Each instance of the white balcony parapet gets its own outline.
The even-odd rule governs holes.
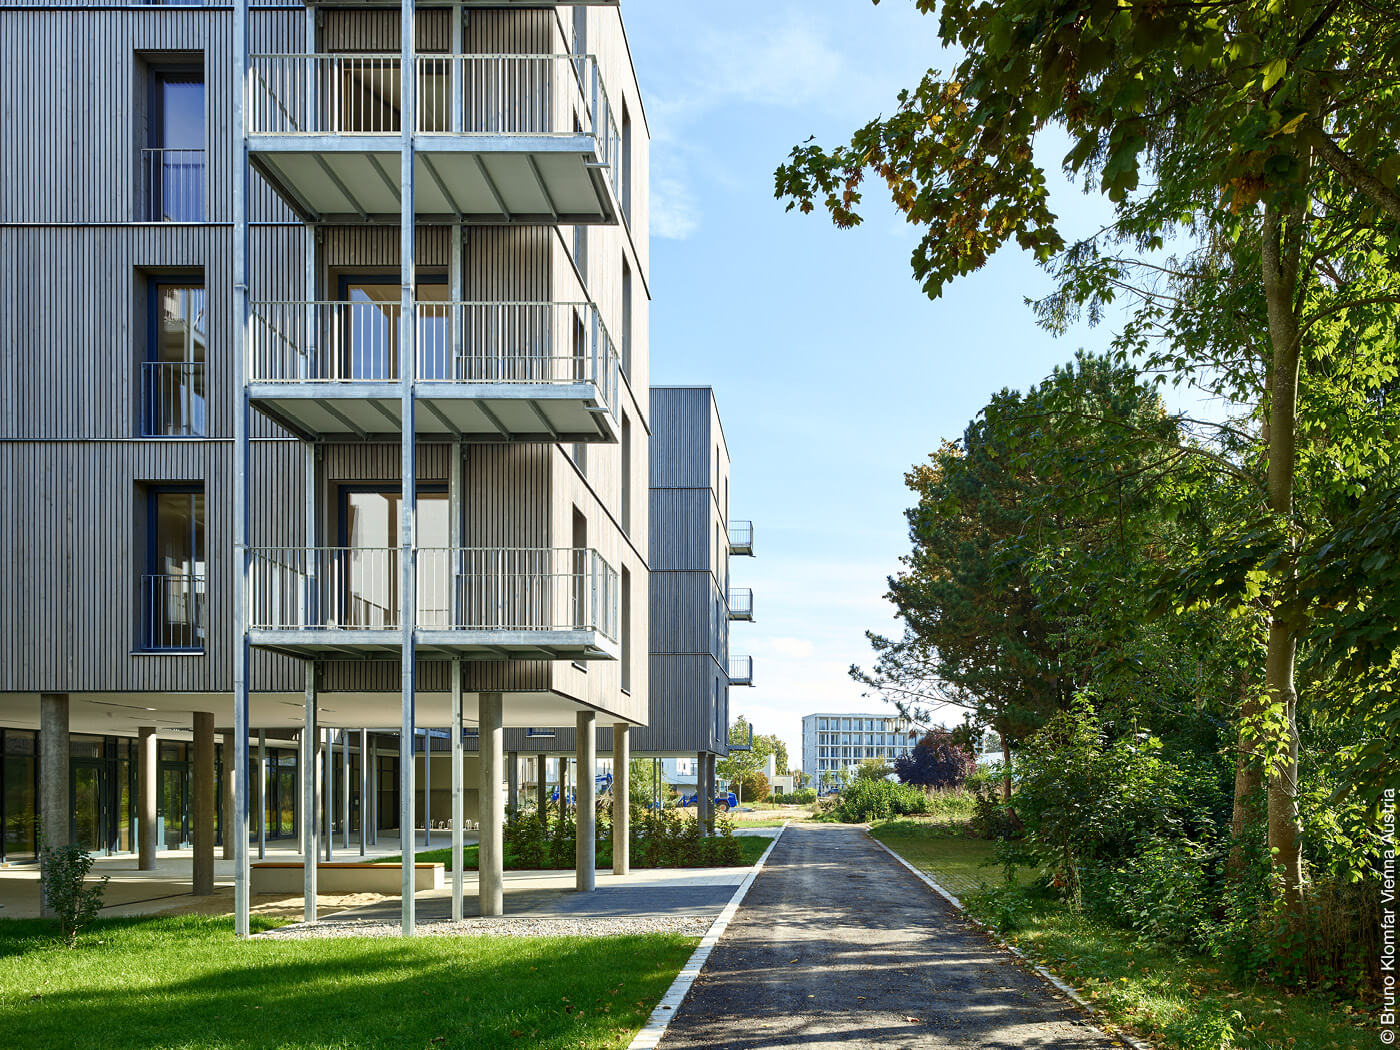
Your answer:
[[[416,213],[491,221],[615,222],[621,182],[622,140],[595,58],[589,55],[545,54],[417,55],[414,131]],[[255,164],[293,206],[310,215],[397,213],[400,193],[397,153],[401,148],[401,56],[386,54],[266,54],[250,56],[249,143]]]
[[[567,548],[424,548],[416,551],[416,642],[422,648],[494,658],[615,658],[620,608],[618,573],[594,550]],[[346,651],[367,655],[397,650],[402,626],[399,574],[402,551],[394,548],[255,548],[249,550],[248,621],[252,643],[289,652]]]
[[[594,304],[583,302],[472,302],[420,301],[414,304],[416,357],[412,384],[426,410],[415,415],[419,431],[496,440],[515,438],[595,441],[616,439],[620,365],[617,350]],[[275,301],[253,303],[248,373],[251,398],[277,420],[303,433],[397,432],[399,415],[399,341],[401,306],[395,302]]]
[[[730,554],[735,555],[752,556],[754,552],[754,530],[752,521],[744,520],[732,520],[729,525],[729,538]]]

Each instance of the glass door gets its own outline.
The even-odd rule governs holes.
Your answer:
[[[74,759],[70,761],[70,788],[72,803],[71,841],[92,853],[107,853],[109,844],[103,830],[107,827],[105,796],[106,779],[102,760]]]
[[[174,849],[183,848],[189,844],[189,773],[186,763],[162,763],[160,771],[160,809],[158,815],[158,849]]]

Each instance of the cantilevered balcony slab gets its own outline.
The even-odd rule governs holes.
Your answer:
[[[617,573],[592,549],[550,548],[435,548],[416,551],[417,607],[414,643],[416,651],[427,658],[454,656],[472,660],[615,660],[620,658],[619,630],[620,594]],[[249,551],[248,642],[257,647],[300,657],[386,659],[400,654],[403,639],[398,592],[402,552],[394,548],[260,548]]]
[[[621,428],[615,408],[621,372],[617,352],[595,306],[589,303],[499,303],[425,301],[414,303],[414,429],[419,435],[482,441],[616,442]],[[307,437],[398,435],[403,429],[398,347],[403,330],[401,306],[391,302],[259,302],[252,305],[248,392],[255,407],[292,431]]]
[[[546,55],[422,55],[417,60],[418,113],[413,138],[414,212],[425,222],[610,224],[617,222],[621,143],[596,64],[590,56]],[[398,55],[254,55],[248,143],[252,162],[282,198],[307,220],[331,222],[385,220],[398,217],[405,194],[401,168],[400,59]]]

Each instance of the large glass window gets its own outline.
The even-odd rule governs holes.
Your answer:
[[[205,364],[207,346],[206,295],[202,278],[175,279],[150,282],[148,333],[145,359],[142,364],[143,392],[142,433],[146,436],[202,436],[207,433],[206,418]]]
[[[198,222],[205,219],[204,192],[205,112],[203,72],[195,67],[158,68],[152,72],[149,105],[149,142],[143,153],[146,199],[146,218],[155,221]]]
[[[346,487],[341,490],[341,544],[345,549],[346,607],[340,610],[345,626],[374,628],[397,622],[399,574],[398,567],[402,497],[401,489]],[[447,548],[450,542],[448,493],[443,489],[419,487],[416,509],[416,545],[420,548]],[[433,609],[436,591],[418,588],[418,622],[429,625],[439,621],[446,611]]]
[[[36,736],[32,731],[2,730],[3,747],[0,751],[0,818],[3,822],[3,841],[0,845],[0,859],[9,862],[33,861],[36,857],[37,801],[37,787]]]
[[[159,487],[147,490],[146,525],[147,536],[146,571],[142,578],[141,615],[144,647],[151,650],[203,650],[207,628],[204,495],[202,486]]]
[[[339,347],[339,359],[334,364],[336,374],[320,378],[352,379],[370,381],[396,381],[399,377],[399,340],[402,289],[398,275],[371,275],[367,276],[345,276],[340,279],[340,307],[331,320],[333,344]],[[450,378],[449,309],[428,307],[419,310],[417,340],[420,348],[421,378]],[[451,299],[446,275],[419,275],[415,295],[419,303],[446,303]]]

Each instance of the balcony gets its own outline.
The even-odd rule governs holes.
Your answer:
[[[753,656],[742,655],[744,656],[730,656],[728,660],[728,670],[729,682],[731,686],[753,686]]]
[[[620,596],[618,574],[595,550],[566,548],[424,548],[416,553],[417,598],[415,643],[420,654],[484,660],[519,659],[618,659]],[[299,656],[395,657],[402,642],[399,588],[402,552],[394,548],[260,548],[250,550],[248,610],[250,644]]]
[[[730,554],[740,556],[754,556],[754,531],[752,521],[740,520],[730,521],[729,530],[729,540]]]
[[[195,437],[207,435],[205,370],[203,362],[142,362],[142,400],[141,433],[143,437]]]
[[[731,621],[747,621],[752,622],[754,618],[753,591],[749,588],[729,588],[727,602],[729,611],[728,616]]]
[[[620,431],[616,410],[620,371],[617,351],[594,305],[584,302],[546,303],[420,301],[415,304],[414,430],[420,435],[491,441],[616,442]],[[252,304],[248,396],[261,411],[302,436],[398,434],[403,428],[399,381],[399,339],[402,311],[397,302],[262,302]]]
[[[416,58],[417,93],[413,198],[415,213],[426,222],[599,224],[616,222],[622,142],[595,59],[589,55],[423,55]],[[350,221],[399,215],[403,191],[401,165],[401,57],[395,54],[311,55],[252,55],[247,134],[251,161],[293,208],[310,221]]]
[[[203,222],[205,218],[205,151],[201,149],[169,149],[153,148],[141,150],[141,181],[140,220],[151,222]]]
[[[207,622],[207,593],[205,576],[185,574],[181,575],[142,575],[139,605],[138,645],[143,652],[199,652],[205,649]]]

